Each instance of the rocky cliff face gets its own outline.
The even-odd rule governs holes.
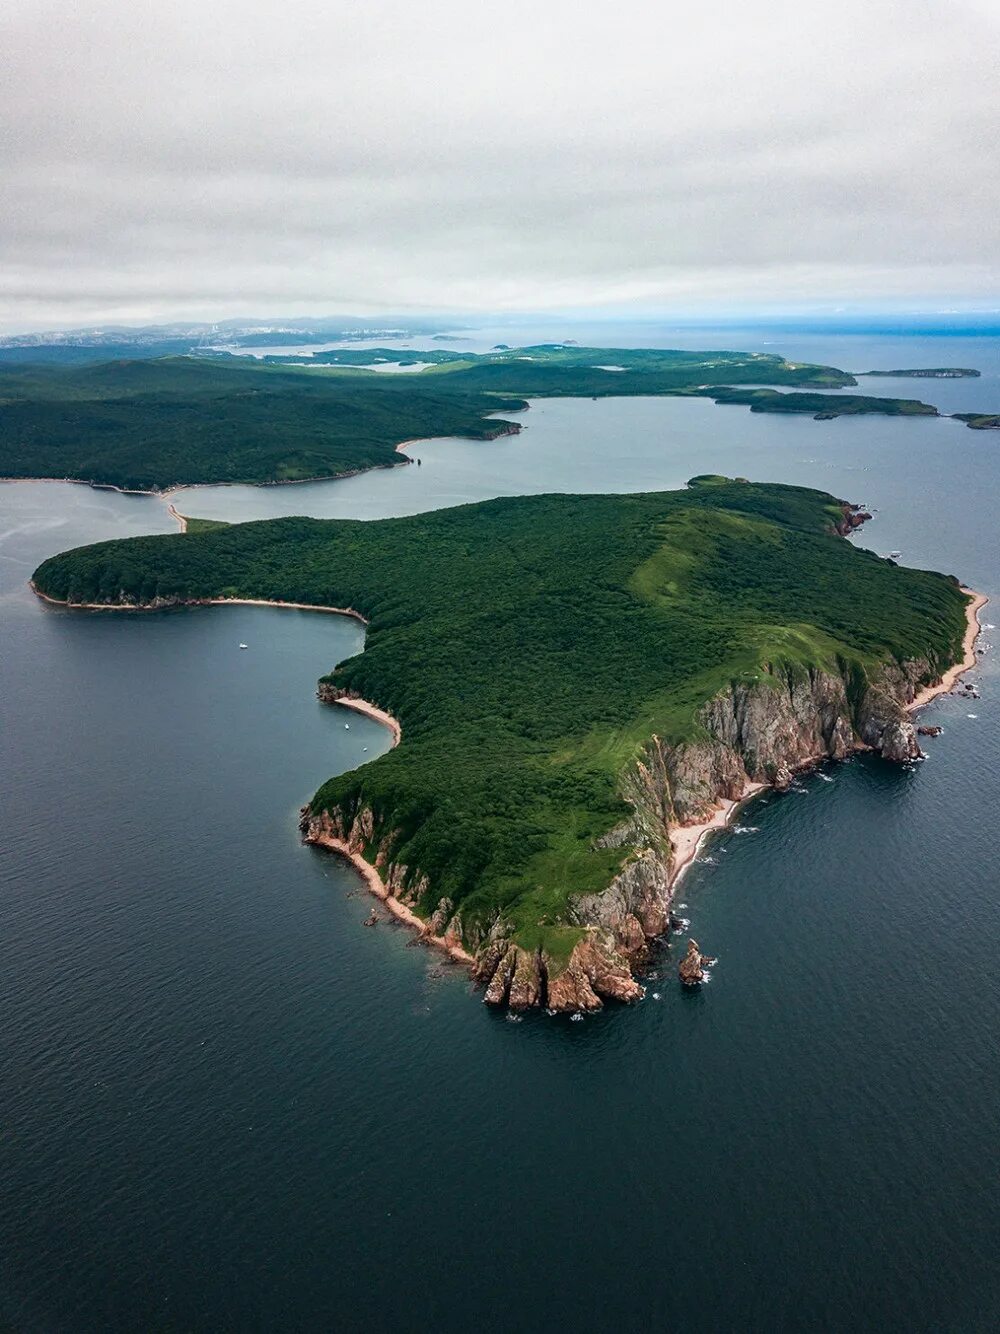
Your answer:
[[[763,668],[756,681],[732,684],[707,703],[699,716],[700,739],[671,745],[654,736],[622,777],[621,791],[632,811],[628,819],[601,839],[602,846],[622,849],[622,868],[603,892],[578,896],[572,903],[570,926],[580,933],[571,949],[557,959],[543,949],[527,950],[516,941],[511,926],[500,916],[485,935],[482,926],[464,923],[451,901],[443,898],[426,924],[426,931],[461,944],[475,954],[474,977],[483,986],[485,1002],[518,1010],[543,1007],[556,1011],[587,1011],[600,1008],[606,999],[633,1001],[643,993],[632,972],[643,965],[651,942],[668,931],[674,869],[670,830],[707,820],[723,800],[737,801],[751,782],[787,786],[795,771],[825,759],[841,759],[860,749],[872,749],[892,761],[903,762],[921,754],[905,707],[934,672],[926,659],[884,666],[877,675]],[[379,828],[371,810],[311,812],[307,807],[301,824],[306,841],[323,843],[335,838],[354,853],[375,852],[374,864],[388,892],[410,908],[427,901],[429,877],[392,859],[393,831]],[[333,702],[345,692],[321,682],[320,698]]]

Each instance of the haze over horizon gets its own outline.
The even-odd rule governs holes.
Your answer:
[[[0,96],[6,208],[0,217],[0,330],[292,315],[517,312],[573,311],[708,318],[727,312],[983,311],[1000,307],[1000,233],[992,190],[996,122],[994,65],[1000,13],[986,0],[820,6],[752,0],[737,12],[718,2],[690,9],[634,3],[588,9],[565,2],[484,6],[300,3],[291,11],[266,3],[173,4],[7,0],[0,25],[7,69]]]

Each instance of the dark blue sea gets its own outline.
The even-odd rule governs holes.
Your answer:
[[[466,978],[389,921],[363,930],[372,902],[347,866],[298,842],[296,812],[324,778],[376,756],[388,743],[382,727],[317,704],[315,678],[363,647],[363,628],[340,617],[241,606],[131,615],[65,612],[36,602],[25,580],[48,553],[107,537],[171,530],[162,502],[59,484],[0,485],[0,1062],[0,1326],[19,1331],[432,1330],[986,1331],[1000,1327],[998,1163],[1000,678],[987,629],[974,702],[943,697],[925,715],[946,729],[912,770],[860,758],[801,779],[787,796],[762,795],[709,844],[681,885],[682,915],[719,964],[697,995],[676,984],[677,939],[647,980],[646,1001],[577,1022],[537,1015],[516,1023],[486,1010]],[[210,488],[181,494],[182,511],[234,519],[284,513],[381,517],[515,492],[665,489],[704,471],[815,485],[878,510],[857,540],[1000,597],[1000,437],[945,420],[785,420],[695,400],[535,402],[520,436],[487,443],[433,440],[415,448],[423,465],[299,488]],[[859,369],[952,364],[981,368],[978,381],[867,381],[867,392],[923,397],[949,410],[1000,410],[1000,340],[661,330],[661,345],[747,347]],[[517,341],[491,329],[478,342]]]

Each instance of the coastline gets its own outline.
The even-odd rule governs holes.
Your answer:
[[[72,610],[145,613],[170,609],[177,607],[244,605],[303,610],[348,616],[366,626],[370,623],[363,614],[352,608],[344,608],[288,601],[246,598],[215,598],[191,599],[157,606],[150,604],[145,605],[72,602],[51,597],[39,590],[32,579],[27,582],[34,594],[41,600],[51,605]]]
[[[962,590],[971,600],[967,603],[966,612],[967,627],[963,642],[963,659],[947,670],[937,684],[924,687],[907,706],[908,712],[914,712],[942,694],[948,693],[964,673],[976,665],[978,661],[975,646],[982,629],[977,614],[989,603],[989,598],[985,595],[963,586]]]
[[[342,697],[335,701],[336,705],[348,708],[355,712],[379,722],[390,731],[392,738],[390,749],[394,748],[400,744],[401,738],[401,726],[397,718],[365,699]]]
[[[743,805],[773,784],[747,781],[739,798],[719,801],[706,819],[691,824],[674,826],[667,831],[673,853],[667,885],[671,900],[686,870],[693,864],[706,839],[714,831],[726,828]],[[431,935],[427,923],[393,896],[376,869],[342,840],[325,834],[311,841],[348,859],[362,877],[369,891],[382,900],[393,915],[419,933],[425,942],[445,950],[455,960],[471,966],[475,959],[454,941]],[[962,585],[967,597],[962,659],[946,670],[938,682],[923,688],[905,708],[910,714],[951,690],[960,677],[978,663],[975,646],[982,629],[977,615],[988,603],[988,597]],[[248,605],[317,611],[349,616],[367,626],[369,620],[353,608],[337,608],[310,604],[260,599],[217,598],[196,600],[172,605]],[[365,699],[344,697],[334,702],[383,724],[391,733],[393,749],[401,741],[401,725],[394,716]],[[158,608],[121,605],[68,603],[45,595],[29,580],[33,593],[47,603],[73,609],[112,611],[146,611]],[[795,765],[796,773],[809,769],[826,757],[818,754]],[[175,512],[178,521],[184,518]]]
[[[39,483],[53,483],[77,485],[129,495],[145,496],[169,502],[171,497],[182,491],[220,487],[235,487],[242,486],[258,488],[301,485],[344,480],[376,471],[411,465],[413,461],[406,452],[410,447],[434,439],[466,439],[488,444],[507,435],[517,435],[524,429],[520,423],[509,423],[515,430],[498,432],[495,436],[481,437],[474,436],[418,437],[403,440],[394,446],[394,451],[402,456],[400,463],[377,463],[340,472],[293,479],[276,479],[257,481],[218,481],[175,483],[164,489],[152,488],[128,488],[95,480],[65,477],[0,477],[0,484]],[[181,531],[186,531],[186,519],[175,510],[171,502],[167,507],[172,517],[182,524]],[[487,419],[505,419],[508,414],[501,409]],[[527,411],[531,403],[523,407],[509,412]]]
[[[727,827],[738,810],[755,795],[772,785],[764,783],[753,783],[748,780],[740,797],[734,800],[723,799],[706,820],[692,824],[675,826],[667,832],[674,853],[667,888],[674,892],[684,873],[694,861],[703,843],[712,832]]]
[[[738,800],[722,800],[706,820],[692,824],[676,826],[667,832],[674,853],[668,884],[669,890],[675,890],[684,873],[694,861],[703,843],[713,831],[726,828],[743,805],[760,792],[769,789],[774,785],[748,782]],[[958,680],[978,662],[975,645],[982,629],[977,614],[989,603],[989,598],[962,585],[962,590],[970,599],[966,607],[966,630],[963,642],[963,658],[948,669],[937,683],[924,687],[905,708],[911,713],[923,707],[942,694],[949,693]],[[827,757],[817,756],[796,766],[794,771],[802,773]]]
[[[329,835],[322,835],[310,840],[313,846],[319,846],[336,853],[351,864],[360,875],[370,893],[381,900],[392,915],[418,933],[419,937],[424,943],[443,950],[456,962],[468,966],[474,963],[473,957],[456,942],[430,933],[427,923],[408,907],[392,895],[376,869],[359,854],[351,850],[348,844],[342,840]]]

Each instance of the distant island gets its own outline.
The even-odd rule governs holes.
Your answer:
[[[913,400],[827,392],[857,385],[854,377],[833,367],[793,362],[765,353],[589,348],[566,343],[514,349],[499,345],[484,355],[452,350],[368,349],[340,348],[306,357],[293,352],[256,359],[210,348],[187,356],[148,356],[75,364],[0,364],[0,479],[55,478],[129,490],[162,492],[184,485],[230,483],[271,484],[327,479],[408,462],[400,447],[419,438],[447,436],[487,440],[522,429],[506,415],[525,411],[531,398],[661,395],[710,397],[718,403],[747,406],[755,412],[808,414],[819,420],[863,413],[899,416],[936,416],[936,407]],[[267,336],[280,343],[301,335],[276,330]],[[234,347],[250,335],[231,333]],[[33,355],[30,345],[7,350]]]
[[[711,397],[718,404],[732,404],[750,407],[751,412],[786,413],[808,413],[818,420],[831,420],[840,416],[867,414],[894,416],[939,416],[936,408],[917,400],[886,398],[846,394],[821,394],[804,392],[786,392],[765,388],[743,390],[724,388],[717,390],[698,391]]]
[[[642,995],[638,978],[655,940],[670,931],[673,885],[704,832],[762,784],[787,787],[798,768],[867,747],[898,763],[919,754],[908,710],[971,653],[975,605],[952,577],[899,567],[842,539],[868,516],[830,495],[808,489],[705,476],[672,493],[508,498],[405,518],[369,522],[288,518],[235,525],[199,524],[188,533],[100,543],[48,559],[33,575],[40,596],[70,605],[133,610],[246,599],[345,610],[369,623],[365,650],[320,679],[319,696],[333,706],[374,710],[402,743],[372,762],[326,782],[301,812],[304,838],[349,857],[394,912],[471,968],[491,1004],[574,1012]]]
[[[1000,429],[1000,415],[968,413],[952,414],[959,420],[964,421],[969,428],[976,430],[993,430]]]
[[[854,373],[859,377],[921,378],[977,378],[982,374],[979,370],[968,368],[917,368],[915,369],[873,370]]]

